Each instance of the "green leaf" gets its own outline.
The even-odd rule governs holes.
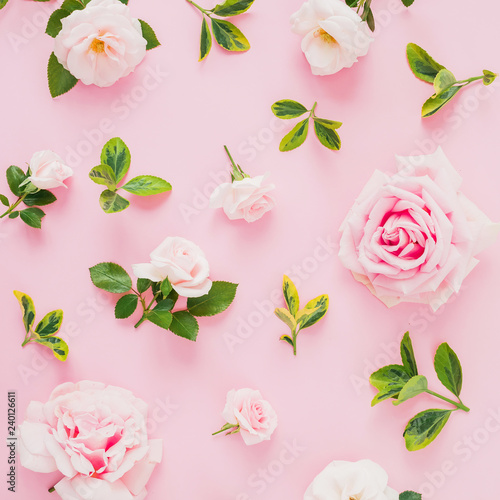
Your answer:
[[[8,199],[5,195],[0,194],[0,201],[4,206],[9,207],[10,205],[10,203]]]
[[[447,343],[443,343],[437,349],[434,360],[434,365],[437,376],[443,385],[452,393],[459,398],[462,387],[462,368],[459,360],[456,354]]]
[[[416,77],[426,82],[433,84],[435,78],[440,70],[444,69],[444,66],[436,62],[427,52],[417,45],[413,43],[409,43],[406,50],[408,62],[412,71]]]
[[[352,8],[353,7],[357,7],[358,3],[359,0],[346,0],[346,4],[350,7]]]
[[[288,308],[292,316],[296,315],[299,309],[299,298],[297,290],[293,282],[288,276],[284,275],[283,280],[283,286],[282,284],[284,298]]]
[[[115,318],[120,319],[124,319],[130,317],[134,313],[137,308],[138,304],[138,296],[134,294],[129,294],[120,298],[117,302],[115,308]]]
[[[36,313],[34,304],[32,299],[28,295],[18,291],[13,291],[14,294],[20,305],[22,311],[23,317],[23,321],[26,333],[30,333],[30,329],[34,323]]]
[[[323,318],[327,311],[329,306],[329,299],[328,295],[322,295],[308,302],[304,308],[298,312],[296,316],[297,322],[301,330],[314,325]]]
[[[108,190],[106,190],[101,193],[99,200],[101,208],[107,213],[117,213],[122,211],[126,209],[130,204],[130,202],[115,192]]]
[[[53,335],[58,332],[61,326],[63,319],[63,310],[56,310],[47,314],[38,324],[35,331],[40,337],[45,337]]]
[[[0,0],[0,10],[4,8],[8,2],[8,0]]]
[[[142,20],[139,20],[141,26],[143,38],[147,41],[146,50],[150,50],[157,47],[161,45],[154,31],[149,24]]]
[[[158,326],[167,330],[170,328],[173,319],[173,315],[170,311],[161,309],[156,310],[156,308],[146,314],[146,319]]]
[[[27,225],[31,227],[40,229],[41,227],[42,218],[46,215],[40,208],[31,207],[20,211],[20,217]]]
[[[401,390],[398,397],[398,400],[392,403],[396,406],[418,395],[427,391],[428,385],[426,377],[421,375],[416,375],[411,378],[405,385]]]
[[[369,28],[373,33],[375,30],[375,21],[372,9],[370,7],[367,11],[366,17],[366,21]]]
[[[8,217],[10,218],[8,219],[14,219],[18,217],[20,213],[19,211],[13,211],[15,212],[11,212]]]
[[[57,199],[54,194],[47,190],[40,190],[40,191],[30,194],[25,197],[23,201],[25,205],[30,207],[33,206],[45,206],[54,203]]]
[[[77,84],[78,80],[67,70],[60,64],[54,53],[52,53],[49,59],[47,71],[49,88],[51,96],[54,98],[68,92]]]
[[[50,348],[57,359],[64,362],[67,358],[69,350],[68,346],[66,342],[60,338],[53,336],[47,337],[42,337],[35,340],[38,344],[44,345]]]
[[[86,5],[91,0],[84,0],[83,2],[79,0],[64,0],[60,8],[66,10],[70,12],[72,12],[76,10],[82,10],[84,9]]]
[[[188,298],[187,302],[187,306],[190,313],[195,316],[212,316],[220,313],[226,310],[233,301],[235,296],[238,285],[233,283],[221,281],[214,281],[208,294],[203,296],[194,298]]]
[[[226,17],[235,16],[243,13],[247,11],[253,4],[254,0],[227,0],[222,3],[223,4],[219,4],[211,11],[215,14],[221,17]]]
[[[70,15],[72,13],[65,9],[60,8],[54,11],[50,17],[48,21],[45,33],[54,38],[57,36],[62,29],[62,25],[61,20]]]
[[[171,184],[164,180],[158,177],[149,175],[141,175],[132,179],[121,188],[135,195],[144,196],[154,195],[170,191],[172,188]]]
[[[192,341],[196,341],[197,335],[199,331],[199,326],[196,318],[187,311],[179,311],[172,314],[172,321],[169,328],[174,334]]]
[[[289,311],[288,309],[282,308],[276,308],[274,312],[277,317],[287,325],[290,329],[291,330],[295,330],[296,326],[297,328],[297,323],[294,317]]]
[[[115,174],[112,168],[109,165],[103,164],[93,168],[88,175],[90,179],[97,184],[107,186],[109,190],[114,191],[116,187],[117,182]]]
[[[406,448],[410,451],[414,451],[422,449],[429,445],[439,434],[448,420],[452,412],[451,410],[431,409],[419,413],[408,422],[403,435],[406,443]]]
[[[173,288],[167,276],[161,283],[160,289],[164,297],[168,297]]]
[[[403,5],[406,7],[410,7],[414,2],[414,0],[402,0]],[[407,500],[411,500],[410,498]],[[420,497],[421,499],[421,496]]]
[[[142,278],[138,278],[137,281],[137,291],[142,294],[150,288],[152,284],[152,280]]]
[[[484,85],[489,85],[495,81],[495,80],[498,76],[499,75],[488,70],[483,70],[483,81]]]
[[[212,30],[217,43],[223,48],[229,51],[238,52],[246,51],[250,49],[250,44],[241,31],[233,24],[227,21],[211,18],[212,26]]]
[[[370,376],[370,382],[379,392],[372,401],[371,406],[374,406],[384,400],[397,397],[410,378],[407,373],[404,367],[400,365],[388,365],[375,372]]]
[[[452,86],[438,94],[428,99],[424,104],[422,108],[422,117],[428,117],[434,114],[452,99],[462,87],[460,86]]]
[[[435,78],[433,84],[436,95],[442,91],[447,89],[456,83],[456,79],[452,72],[446,69],[441,69],[438,73]]]
[[[282,335],[280,338],[280,340],[283,340],[287,342],[290,346],[294,347],[293,340],[290,336],[286,335]]]
[[[117,182],[120,182],[129,170],[131,159],[131,155],[129,149],[121,138],[116,137],[110,140],[105,144],[101,153],[101,164],[105,164],[111,167],[115,175]]]
[[[92,282],[97,287],[106,291],[119,294],[126,293],[132,289],[132,280],[126,271],[120,265],[110,262],[103,262],[105,263],[100,263],[94,266],[89,269]]]
[[[203,60],[207,57],[210,52],[212,45],[212,36],[208,24],[204,16],[203,19],[200,40],[200,56],[199,61]]]
[[[309,118],[306,119],[296,124],[294,128],[283,138],[280,144],[279,149],[283,152],[290,151],[297,148],[303,144],[307,137],[309,125]]]
[[[422,500],[422,495],[418,493],[411,491],[406,491],[402,493],[401,493],[399,497],[399,500]],[[412,1],[414,0],[410,0]]]
[[[315,118],[314,119],[315,132],[321,144],[329,149],[334,150],[339,150],[341,146],[341,140],[336,130],[338,122],[329,122],[331,121]]]
[[[296,118],[302,115],[308,111],[305,106],[295,101],[291,100],[281,100],[274,103],[271,108],[275,116],[281,119],[289,119]]]
[[[418,375],[418,370],[417,365],[409,332],[406,332],[401,342],[400,349],[402,361],[405,368],[409,376],[412,377]]]
[[[26,174],[17,166],[10,166],[6,172],[7,181],[10,189],[13,194],[17,196],[21,196],[23,191],[20,187],[20,184],[26,180],[27,178]]]

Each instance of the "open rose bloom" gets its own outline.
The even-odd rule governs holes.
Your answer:
[[[84,381],[79,383],[65,383],[55,389],[46,403],[34,401],[29,404],[25,421],[19,426],[19,457],[23,466],[36,472],[61,472],[65,477],[55,485],[55,490],[63,500],[140,500],[146,497],[147,492],[145,487],[155,467],[162,459],[162,440],[148,438],[146,427],[148,407],[145,402],[133,396],[131,392],[120,388],[93,382]]]
[[[66,187],[63,181],[72,176],[73,174],[73,170],[65,164],[61,157],[52,151],[47,150],[45,151],[41,151],[34,154],[29,164],[31,173],[30,177],[28,179],[33,185],[39,189],[50,189],[60,187]]]
[[[304,500],[399,500],[399,494],[393,489],[388,486],[388,475],[379,465],[369,460],[361,460],[357,462],[335,461],[329,464],[313,481],[308,488],[304,496]]]
[[[351,67],[357,61],[358,57],[366,55],[373,38],[366,22],[362,21],[360,16],[342,0],[307,0],[298,11],[291,16],[292,31],[303,36],[301,47],[314,75],[330,75],[336,73],[342,69]]]
[[[493,242],[499,233],[500,225],[494,223],[460,191],[462,180],[440,148],[430,156],[406,157],[397,157],[398,174],[388,175],[376,170],[363,190],[341,227],[342,234],[339,255],[344,266],[379,299],[389,307],[404,302],[428,303],[434,311],[444,304],[453,293],[458,293],[465,278],[478,263],[475,256]]]
[[[74,11],[68,16],[62,19],[62,29],[55,38],[54,53],[60,64],[75,77],[87,85],[94,84],[100,87],[107,87],[113,85],[117,80],[130,74],[145,56],[147,42],[143,36],[140,22],[132,17],[128,7],[119,0],[91,0],[84,9]]]
[[[245,444],[250,445],[257,444],[265,440],[269,440],[277,426],[277,415],[269,402],[263,399],[259,390],[246,389],[232,390],[228,393],[225,407],[223,411],[222,415],[228,424],[238,428]]]

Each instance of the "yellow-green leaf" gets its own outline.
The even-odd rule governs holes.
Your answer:
[[[295,330],[297,324],[295,319],[286,308],[278,308],[274,311],[276,316],[286,324],[290,329],[291,330]]]
[[[290,312],[292,316],[296,315],[299,309],[299,296],[296,288],[293,282],[288,276],[284,275],[283,280],[283,294],[287,305]]]
[[[13,291],[14,294],[20,305],[23,315],[23,321],[26,333],[30,333],[30,329],[33,325],[35,318],[36,313],[34,304],[32,299],[28,295],[18,291]]]

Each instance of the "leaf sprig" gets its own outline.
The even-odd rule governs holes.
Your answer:
[[[63,310],[56,310],[49,313],[38,323],[35,329],[33,329],[36,315],[35,308],[32,298],[26,294],[18,291],[13,291],[20,305],[23,316],[23,321],[26,333],[22,346],[23,347],[30,343],[37,343],[45,346],[51,349],[54,355],[58,360],[63,361],[67,359],[69,348],[65,341],[55,335],[60,329],[63,319]]]
[[[125,294],[117,302],[115,308],[115,318],[120,319],[129,318],[136,310],[141,303],[142,308],[142,316],[136,324],[135,328],[148,321],[177,335],[195,342],[199,331],[199,326],[196,317],[214,316],[226,310],[234,300],[238,284],[222,281],[214,281],[209,292],[204,296],[187,299],[187,309],[172,312],[179,297],[178,293],[174,290],[168,278],[161,282],[153,282],[147,279],[138,278],[135,290],[131,278],[124,268],[112,262],[104,262],[90,268],[91,280],[95,286],[108,292],[118,294]]]
[[[121,138],[114,138],[106,143],[101,153],[101,164],[93,168],[89,174],[90,179],[97,184],[106,186],[106,189],[101,193],[99,201],[102,209],[107,213],[116,213],[124,210],[131,204],[128,200],[118,194],[117,190],[122,189],[130,193],[140,196],[148,196],[162,193],[172,190],[171,184],[159,177],[148,175],[144,175],[138,176],[132,179],[125,184],[118,186],[120,182],[126,175],[129,169],[131,161],[131,155],[129,149]]]
[[[68,92],[80,81],[61,65],[53,52],[49,58],[47,72],[49,88],[52,97],[54,98]],[[59,34],[62,29],[62,20],[76,10],[83,10],[91,0],[64,0],[60,8],[53,12],[48,21],[45,33],[54,38]],[[139,20],[141,27],[143,38],[147,41],[146,50],[150,50],[160,45],[160,43],[153,29],[144,20]],[[123,4],[127,5],[129,0],[120,0]],[[36,0],[39,1],[48,1],[46,0]]]
[[[56,196],[49,191],[39,189],[28,180],[31,174],[30,168],[25,172],[17,166],[10,166],[6,172],[7,181],[12,194],[18,198],[12,204],[5,195],[0,194],[0,203],[4,205],[7,209],[4,213],[0,215],[0,219],[7,216],[11,219],[19,218],[26,224],[31,227],[41,229],[42,218],[47,214],[38,206],[45,206],[53,203],[57,200]],[[28,207],[18,211],[18,206],[22,203]]]
[[[297,123],[294,127],[281,141],[279,148],[282,152],[290,151],[297,148],[303,144],[307,138],[309,127],[309,122],[311,118],[313,119],[315,131],[317,137],[322,145],[331,150],[339,150],[341,146],[341,140],[336,130],[342,126],[341,122],[324,119],[317,117],[315,113],[317,103],[316,101],[310,111],[304,105],[292,100],[285,99],[275,102],[271,108],[275,116],[281,119],[289,119],[298,118],[306,113],[310,113],[307,118]]]
[[[498,74],[492,72],[488,70],[483,70],[483,74],[478,76],[462,80],[456,80],[454,74],[432,58],[424,49],[413,43],[408,43],[406,52],[409,65],[414,75],[419,79],[427,83],[433,84],[434,89],[434,93],[423,105],[421,113],[422,117],[429,117],[436,113],[464,88],[473,82],[481,80],[486,86],[494,82]]]
[[[462,385],[462,370],[460,362],[457,356],[447,343],[441,344],[437,349],[434,360],[434,368],[440,381],[459,401],[454,401],[429,389],[427,379],[424,375],[419,375],[409,332],[406,332],[401,342],[401,351],[402,365],[388,365],[373,373],[370,377],[370,383],[379,391],[371,403],[373,407],[382,401],[392,398],[395,406],[399,405],[406,401],[423,393],[429,394],[454,406],[454,409],[430,409],[419,413],[408,422],[403,435],[405,439],[406,447],[410,452],[422,449],[429,445],[439,434],[454,411],[461,410],[467,412],[471,410],[461,402],[460,396]]]
[[[373,12],[371,8],[371,4],[372,0],[346,0],[346,4],[350,7],[358,9],[356,11],[360,16],[363,21],[365,21],[372,32],[375,30],[375,21]],[[410,7],[414,2],[414,0],[401,0],[405,7]]]
[[[251,46],[244,34],[233,24],[228,21],[219,18],[232,17],[244,13],[249,10],[255,0],[225,0],[222,4],[217,4],[213,9],[209,10],[203,8],[191,0],[186,0],[202,13],[203,17],[200,41],[200,54],[199,61],[204,60],[210,52],[212,47],[212,36],[207,18],[210,20],[214,37],[218,45],[227,51],[236,52],[244,52],[249,50]]]
[[[329,299],[328,295],[321,295],[308,302],[304,308],[299,310],[299,296],[296,288],[293,282],[288,276],[284,275],[283,282],[283,293],[287,308],[279,308],[275,309],[275,315],[290,328],[291,335],[282,335],[279,339],[285,341],[292,346],[294,355],[297,355],[297,337],[299,332],[304,329],[312,326],[322,319],[328,310],[329,304]]]

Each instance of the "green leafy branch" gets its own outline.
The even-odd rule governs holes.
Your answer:
[[[240,426],[241,425],[237,424],[225,423],[221,428],[221,429],[213,433],[212,432],[212,436],[217,435],[224,432],[226,436],[240,432]]]
[[[143,322],[148,321],[177,335],[192,341],[196,341],[199,329],[197,317],[213,316],[226,310],[235,298],[237,284],[221,281],[214,281],[208,294],[194,298],[187,298],[187,309],[173,312],[175,306],[179,296],[167,278],[161,282],[153,282],[147,279],[139,278],[134,290],[131,277],[122,267],[115,263],[105,262],[92,267],[90,271],[91,280],[95,286],[108,292],[118,294],[125,294],[117,302],[115,308],[115,318],[120,319],[129,318],[141,304],[143,314],[135,325],[137,329]]]
[[[20,305],[23,316],[23,321],[26,333],[22,346],[23,347],[30,343],[37,343],[45,346],[51,349],[54,355],[58,360],[63,361],[67,359],[69,348],[65,341],[55,335],[60,329],[63,319],[63,310],[56,310],[49,313],[38,323],[35,329],[33,329],[36,314],[34,304],[32,298],[26,294],[18,291],[13,291]]]
[[[315,113],[317,103],[315,102],[311,110],[309,110],[301,104],[292,100],[281,100],[274,103],[271,108],[275,116],[281,119],[289,119],[298,118],[306,113],[310,113],[307,118],[297,123],[294,127],[281,141],[279,148],[282,152],[290,151],[297,148],[303,144],[307,138],[309,127],[309,122],[312,117],[316,135],[322,145],[331,150],[339,150],[341,146],[341,140],[336,130],[342,126],[341,122],[318,118]]]
[[[457,80],[451,71],[435,61],[427,52],[417,45],[413,43],[408,43],[406,52],[409,65],[414,75],[421,80],[427,83],[433,84],[434,89],[434,93],[423,105],[421,113],[422,117],[429,117],[436,113],[464,88],[473,82],[481,80],[486,86],[494,82],[498,74],[492,72],[488,70],[484,70],[482,75],[477,76],[462,80]]]
[[[352,8],[356,8],[356,12],[360,15],[361,19],[366,22],[369,28],[373,32],[375,29],[375,21],[373,12],[371,8],[371,4],[372,0],[345,0],[347,5]],[[405,7],[410,7],[414,2],[414,0],[401,0]]]
[[[148,175],[144,175],[138,176],[132,179],[125,184],[118,186],[119,182],[125,177],[129,169],[131,161],[131,155],[128,148],[121,138],[114,138],[106,143],[101,153],[101,164],[93,168],[89,174],[90,179],[97,184],[106,186],[106,189],[101,193],[99,201],[102,209],[107,213],[116,213],[125,210],[131,203],[116,192],[121,189],[133,194],[141,196],[148,196],[162,193],[172,190],[171,184],[159,177]]]
[[[437,349],[434,360],[434,368],[440,381],[459,401],[455,401],[429,389],[427,378],[419,374],[409,333],[406,332],[401,342],[401,351],[402,365],[388,365],[373,373],[370,377],[370,383],[379,391],[372,402],[372,407],[388,398],[396,399],[393,403],[396,406],[425,392],[454,406],[453,410],[431,409],[419,413],[408,422],[404,432],[406,447],[409,451],[415,451],[426,447],[437,437],[454,411],[461,410],[467,412],[471,410],[462,403],[460,396],[462,385],[462,370],[460,362],[457,356],[447,343],[441,344]]]
[[[292,346],[294,355],[297,353],[297,335],[303,329],[311,327],[324,317],[329,307],[329,299],[328,295],[321,295],[314,299],[308,302],[304,308],[299,310],[299,296],[296,288],[294,284],[288,276],[284,275],[283,282],[283,293],[287,308],[279,308],[275,309],[275,315],[290,328],[291,335],[282,335],[279,339],[285,341]]]
[[[212,45],[212,36],[207,19],[210,20],[214,37],[219,46],[228,51],[235,52],[244,52],[250,50],[250,44],[245,36],[234,24],[222,19],[214,18],[213,15],[224,18],[231,17],[244,13],[249,10],[255,0],[226,0],[221,4],[216,5],[213,9],[209,10],[202,8],[192,0],[186,0],[202,13],[203,17],[200,41],[200,56],[199,61],[204,60],[210,52]]]
[[[29,226],[35,228],[41,229],[42,218],[47,214],[38,206],[45,206],[53,203],[58,199],[49,190],[40,190],[27,179],[32,175],[29,167],[26,172],[16,166],[11,166],[7,169],[6,174],[8,185],[13,195],[17,197],[15,201],[11,203],[6,195],[0,194],[0,203],[8,208],[4,213],[0,215],[0,219],[6,217],[13,219],[18,217]],[[22,203],[29,208],[19,210],[17,209]]]
[[[71,73],[61,65],[53,52],[49,58],[47,72],[49,88],[52,97],[54,98],[68,92],[75,86],[78,81]],[[60,8],[53,12],[48,21],[45,33],[54,38],[59,34],[62,29],[62,20],[76,10],[83,10],[91,0],[64,0]],[[160,44],[153,29],[144,20],[139,20],[141,27],[143,38],[147,41],[146,50],[150,50],[160,45]],[[127,5],[129,0],[120,0],[123,4]],[[49,1],[47,0],[36,0],[39,1]]]
[[[405,491],[399,495],[399,500],[422,500],[422,495],[413,491]]]

